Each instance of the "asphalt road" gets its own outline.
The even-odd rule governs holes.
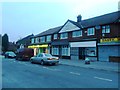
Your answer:
[[[44,66],[37,64],[31,64],[30,62],[22,61],[18,61],[14,59],[2,59],[2,88],[118,88],[118,73],[114,72],[105,71],[99,70],[90,69],[77,67],[62,65],[62,64],[54,66]]]

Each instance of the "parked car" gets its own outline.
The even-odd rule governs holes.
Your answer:
[[[32,64],[33,63],[40,63],[41,65],[48,64],[54,65],[59,63],[59,58],[51,55],[52,54],[43,53],[41,53],[37,55],[33,57],[32,56],[30,60]]]
[[[5,57],[6,58],[16,58],[16,54],[15,53],[11,51],[7,51],[7,53],[6,51],[4,55]]]
[[[18,49],[16,53],[16,60],[30,60],[30,58],[34,56],[34,50],[30,48],[20,48],[22,49]]]

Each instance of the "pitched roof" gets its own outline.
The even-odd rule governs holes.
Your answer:
[[[80,28],[82,28],[81,24],[80,24],[77,22],[71,20],[67,20],[69,21],[75,25]]]
[[[30,39],[30,38],[34,36],[32,33],[31,35],[29,35],[17,41],[16,43],[24,43]]]
[[[41,33],[34,36],[34,37],[47,35],[56,33],[63,27],[61,26],[53,28],[52,28],[45,31]]]
[[[62,26],[57,27],[49,29],[45,31],[40,33],[40,34],[35,35],[34,37],[42,36],[52,34],[59,32],[60,29],[69,21],[75,25],[80,28],[86,28],[94,26],[102,25],[116,22],[116,19],[117,21],[120,17],[120,11],[116,11],[118,12],[115,12],[103,15],[95,17],[88,19],[83,20],[80,22],[76,22],[71,20],[67,20],[67,22]]]
[[[78,22],[81,27],[82,24],[83,28],[85,28],[94,26],[108,24],[113,23],[120,18],[120,11],[116,11],[118,12],[115,12],[103,15],[92,18],[84,20],[83,20],[80,22]]]

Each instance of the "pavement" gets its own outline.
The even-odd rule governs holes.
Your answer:
[[[120,63],[114,62],[109,62],[95,61],[91,61],[90,64],[85,64],[85,61],[83,60],[74,60],[64,59],[60,59],[60,64],[66,65],[79,67],[93,69],[103,70],[116,72],[119,73],[120,73],[120,68],[119,67]]]

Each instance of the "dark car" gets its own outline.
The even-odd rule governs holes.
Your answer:
[[[6,58],[16,58],[16,54],[15,53],[11,51],[7,51],[7,53],[6,51],[4,55],[5,57]]]
[[[30,58],[34,56],[34,50],[30,48],[20,48],[22,49],[18,49],[16,53],[16,60],[30,60]]]

